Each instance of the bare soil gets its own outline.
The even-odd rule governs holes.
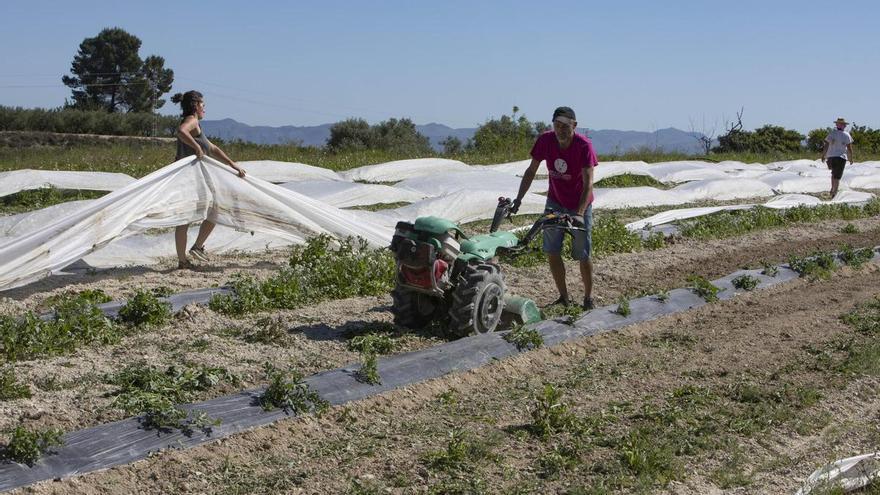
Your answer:
[[[595,470],[609,463],[608,447],[589,442],[577,455],[578,462],[558,475],[542,477],[541,459],[563,446],[563,439],[536,439],[525,432],[535,400],[545,383],[558,384],[574,413],[620,415],[625,426],[633,410],[668,396],[679,386],[691,384],[723,390],[744,383],[772,384],[780,370],[803,362],[806,349],[852,331],[838,317],[880,294],[876,264],[859,270],[841,269],[828,282],[800,280],[577,342],[529,352],[483,368],[411,386],[332,410],[323,416],[288,420],[190,450],[164,452],[138,463],[59,482],[45,482],[20,491],[26,493],[335,493],[376,489],[375,493],[475,492],[500,493],[554,493],[592,486],[602,478]],[[74,430],[123,417],[111,404],[106,376],[141,360],[159,366],[189,362],[223,366],[242,377],[242,388],[262,384],[262,363],[291,364],[308,374],[358,361],[358,355],[346,348],[345,333],[371,322],[391,322],[390,296],[353,298],[273,313],[289,330],[284,345],[253,344],[232,336],[229,330],[251,326],[265,314],[233,319],[201,307],[190,306],[165,328],[128,338],[116,346],[85,348],[69,356],[14,364],[19,380],[32,385],[33,398],[0,403],[0,430],[20,422]],[[874,374],[843,379],[838,387],[821,387],[821,397],[798,424],[771,425],[756,435],[736,437],[736,444],[703,455],[681,456],[683,475],[668,483],[612,487],[608,492],[729,493],[793,493],[809,473],[826,461],[875,450],[880,442],[880,379]],[[876,246],[880,237],[880,217],[853,221],[830,221],[711,241],[677,240],[664,249],[611,256],[595,261],[594,295],[601,305],[626,296],[685,286],[688,275],[718,278],[735,270],[850,244],[855,247]],[[166,286],[175,291],[225,284],[235,271],[267,277],[288,259],[284,251],[217,258],[197,272],[173,270],[170,263],[156,268],[137,267],[49,279],[1,294],[0,314],[38,308],[48,296],[66,291],[100,288],[115,298],[123,298],[136,288]],[[457,473],[432,468],[425,456],[444,450],[454,429],[486,444],[492,454]],[[557,297],[546,266],[505,269],[509,290],[545,305]],[[405,334],[400,339],[403,352],[438,344],[441,338],[424,334]],[[749,482],[726,486],[717,473],[732,464]],[[807,369],[790,378],[792,385],[814,386],[820,372]],[[569,262],[567,273],[573,299],[581,294],[576,264]],[[860,233],[840,233],[846,223],[854,224]],[[221,386],[202,399],[231,392]]]

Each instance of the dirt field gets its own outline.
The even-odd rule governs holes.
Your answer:
[[[852,356],[857,342],[870,358],[871,341],[862,339],[838,317],[880,296],[876,264],[857,270],[842,268],[825,281],[800,280],[574,343],[529,352],[481,369],[437,379],[331,410],[322,416],[285,421],[184,452],[164,452],[138,463],[59,482],[47,482],[19,491],[23,493],[462,493],[793,493],[805,477],[826,461],[876,450],[880,442],[879,365],[857,373],[824,364]],[[229,335],[252,325],[266,314],[233,319],[201,307],[189,307],[164,329],[127,338],[119,345],[83,349],[70,356],[17,363],[13,366],[21,382],[54,386],[32,386],[33,398],[0,403],[0,429],[8,429],[24,419],[30,424],[74,430],[124,417],[112,406],[106,377],[129,364],[144,360],[159,367],[186,361],[225,367],[242,378],[241,389],[262,384],[262,363],[293,364],[306,375],[358,361],[358,354],[347,349],[345,335],[369,322],[391,322],[389,295],[327,302],[311,307],[273,313],[289,331],[283,346],[249,343]],[[661,250],[611,256],[596,261],[595,296],[600,304],[610,304],[619,297],[685,286],[689,274],[713,279],[741,268],[850,244],[856,247],[880,245],[880,217],[848,222],[829,221],[714,241],[679,241]],[[266,277],[287,261],[284,252],[217,258],[199,272],[171,270],[171,266],[119,269],[92,275],[58,277],[0,294],[0,314],[37,308],[46,297],[69,290],[99,288],[115,298],[123,298],[135,288],[168,287],[175,291],[224,284],[235,271]],[[557,297],[546,267],[506,270],[510,291],[545,304]],[[573,419],[547,435],[536,435],[533,426],[546,383],[554,386]],[[400,336],[400,352],[436,345],[442,338],[418,333]],[[574,263],[568,273],[573,296],[581,296]],[[199,397],[203,399],[232,392],[222,386]],[[840,233],[847,222],[856,225],[858,234]]]

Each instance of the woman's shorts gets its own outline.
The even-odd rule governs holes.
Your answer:
[[[846,159],[842,157],[831,157],[827,159],[827,163],[832,172],[832,178],[839,181],[842,177],[843,173],[846,163]]]
[[[585,211],[583,218],[583,222],[585,227],[585,231],[572,231],[572,259],[577,260],[589,260],[591,253],[592,236],[591,235],[593,219],[592,212],[592,205],[589,205]],[[548,254],[561,254],[565,229],[548,228],[543,231],[543,251]],[[576,211],[564,208],[553,201],[548,199],[545,206],[545,213],[554,212],[576,216]]]

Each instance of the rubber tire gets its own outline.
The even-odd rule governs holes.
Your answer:
[[[425,328],[434,318],[441,301],[428,295],[409,290],[403,287],[397,286],[391,293],[393,299],[392,312],[394,316],[394,323],[399,326],[411,329]]]
[[[492,332],[496,329],[500,321],[504,306],[504,295],[506,288],[498,266],[490,264],[469,265],[461,277],[453,295],[453,299],[449,314],[450,318],[449,331],[456,336],[463,337],[471,334]]]

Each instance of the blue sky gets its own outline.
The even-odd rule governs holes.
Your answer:
[[[50,1],[5,2],[0,29],[0,105],[35,107],[58,107],[71,92],[60,83],[83,39],[97,35],[103,27],[120,27],[142,39],[141,56],[162,55],[176,74],[173,92],[199,88],[208,100],[208,119],[231,118],[252,125],[315,125],[359,116],[373,123],[393,117],[408,117],[420,124],[436,122],[456,127],[471,127],[519,107],[530,119],[548,121],[555,106],[572,105],[582,127],[650,131],[667,127],[720,131],[742,106],[747,130],[770,122],[803,131],[828,125],[837,117],[880,128],[880,36],[876,31],[880,2],[863,0],[845,1],[627,1],[609,2],[341,1],[324,2],[236,1],[186,2]],[[162,113],[177,113],[169,101]]]

